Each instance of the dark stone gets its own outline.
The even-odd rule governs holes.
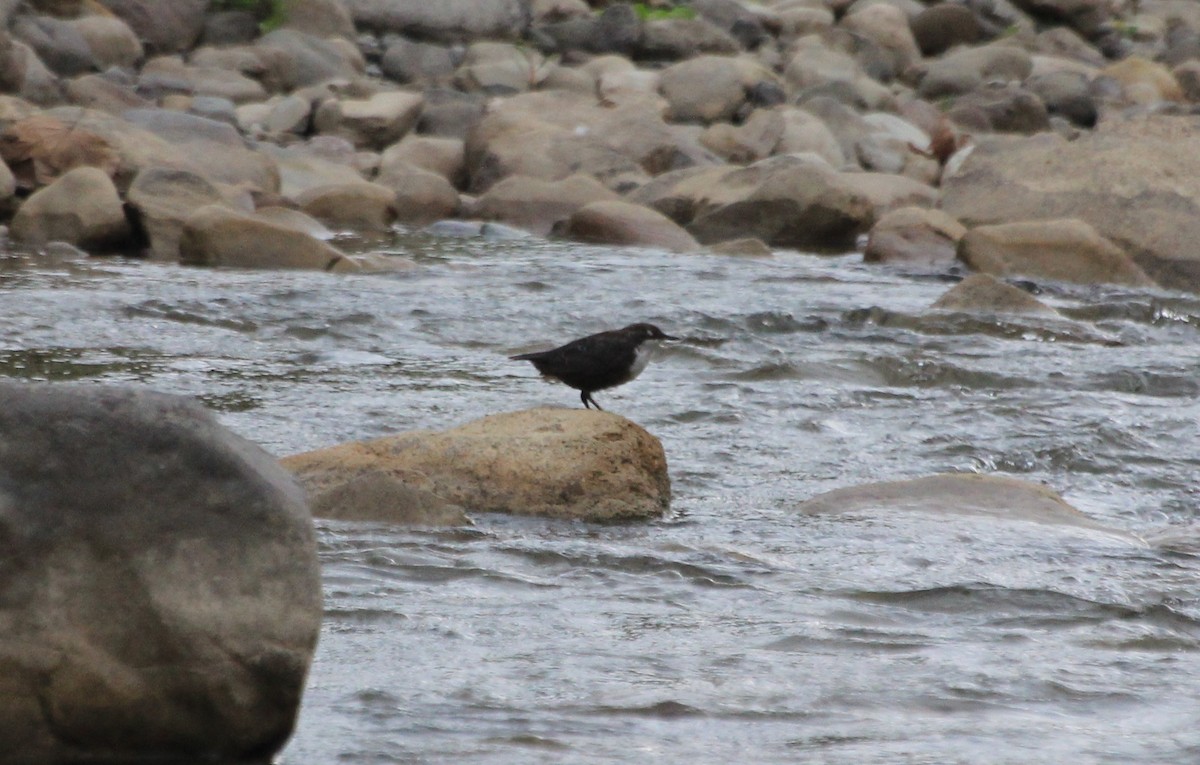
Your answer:
[[[691,0],[690,7],[703,18],[720,28],[728,32],[748,50],[752,50],[756,48],[770,37],[759,17],[734,0]]]
[[[13,26],[13,35],[29,45],[50,70],[61,76],[72,77],[95,71],[99,68],[88,44],[76,27],[70,22],[49,17],[22,17]]]
[[[98,0],[106,7],[128,24],[142,42],[148,56],[181,52],[191,50],[204,30],[206,14],[211,0],[121,0]]]
[[[483,117],[486,107],[487,98],[481,93],[469,94],[445,88],[432,88],[424,91],[425,103],[417,127],[417,133],[446,137],[465,139]]]
[[[1091,92],[1089,78],[1081,72],[1061,71],[1029,78],[1025,86],[1041,98],[1051,116],[1061,116],[1078,126],[1090,128],[1097,124],[1098,112],[1096,101]]]
[[[385,76],[401,84],[416,82],[441,82],[449,78],[461,62],[463,53],[442,45],[413,41],[403,37],[397,36],[390,40],[379,63],[380,69]]]
[[[944,3],[927,8],[910,19],[910,27],[916,42],[924,56],[936,56],[959,44],[974,44],[982,38],[983,30],[975,14],[967,7],[953,3]]]
[[[321,621],[321,584],[312,523],[301,490],[270,454],[228,431],[196,401],[141,390],[84,385],[4,383],[0,385],[0,619],[0,686],[0,738],[4,763],[266,761],[283,746],[294,725]]]
[[[639,46],[642,38],[642,24],[632,6],[623,3],[608,6],[599,16],[579,17],[560,22],[542,25],[534,29],[538,38],[548,42],[556,52],[581,51],[598,54],[611,53],[632,56]]]
[[[1022,87],[1013,84],[987,87],[962,97],[957,100],[947,116],[958,122],[957,114],[961,111],[979,110],[985,113],[993,131],[1032,134],[1050,129],[1049,116],[1046,106],[1036,94]]]
[[[213,14],[206,19],[202,39],[203,44],[213,46],[221,46],[245,44],[252,42],[259,34],[259,23],[253,14],[245,11],[226,11]]]

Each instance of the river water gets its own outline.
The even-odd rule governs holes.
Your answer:
[[[947,471],[973,471],[1047,483],[1088,515],[1142,537],[1194,538],[1200,458],[1200,298],[1171,293],[1041,285],[1039,297],[1062,311],[1063,319],[942,315],[927,308],[952,282],[863,264],[859,258],[782,253],[765,260],[539,242],[411,236],[394,243],[419,266],[401,274],[352,275],[204,270],[117,259],[0,258],[0,302],[5,316],[0,371],[7,377],[137,384],[201,397],[230,427],[279,455],[412,429],[450,427],[484,415],[542,405],[578,406],[577,392],[541,382],[530,366],[505,356],[636,321],[651,321],[684,338],[632,384],[596,396],[604,406],[641,424],[664,441],[673,483],[673,512],[659,522],[606,526],[480,515],[472,528],[416,530],[318,521],[327,614],[297,732],[278,760],[287,765],[406,763],[1084,763],[1200,762],[1200,564],[1193,547],[1142,545],[1118,537],[1020,522],[911,515],[808,517],[794,511],[799,502],[827,489]]]

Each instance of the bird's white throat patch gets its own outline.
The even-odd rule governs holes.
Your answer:
[[[660,342],[656,340],[646,340],[639,345],[635,353],[635,358],[630,369],[630,380],[636,378],[646,367],[659,349]]]

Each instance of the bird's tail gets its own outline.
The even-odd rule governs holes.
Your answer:
[[[520,354],[507,357],[511,360],[524,360],[533,361],[543,357],[543,352],[533,352],[531,353]]]

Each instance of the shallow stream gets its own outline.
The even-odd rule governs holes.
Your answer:
[[[474,527],[438,530],[318,522],[328,611],[298,730],[279,760],[287,765],[403,763],[1014,763],[1180,763],[1200,761],[1200,559],[1188,552],[1020,522],[909,516],[805,517],[796,504],[831,488],[946,471],[972,471],[1046,483],[1095,519],[1138,536],[1193,538],[1200,500],[1200,297],[1168,293],[1043,285],[1038,294],[1065,318],[965,316],[928,310],[951,281],[864,265],[859,258],[782,253],[768,259],[666,253],[528,241],[411,237],[394,245],[420,264],[409,273],[374,275],[204,270],[116,259],[75,260],[0,256],[1,374],[12,378],[130,383],[201,397],[228,426],[279,455],[417,428],[447,428],[487,414],[542,405],[579,406],[577,392],[541,382],[530,366],[505,357],[635,321],[651,321],[684,338],[632,384],[596,395],[602,405],[643,425],[665,443],[674,489],[673,512],[658,523],[606,526],[480,515]]]

